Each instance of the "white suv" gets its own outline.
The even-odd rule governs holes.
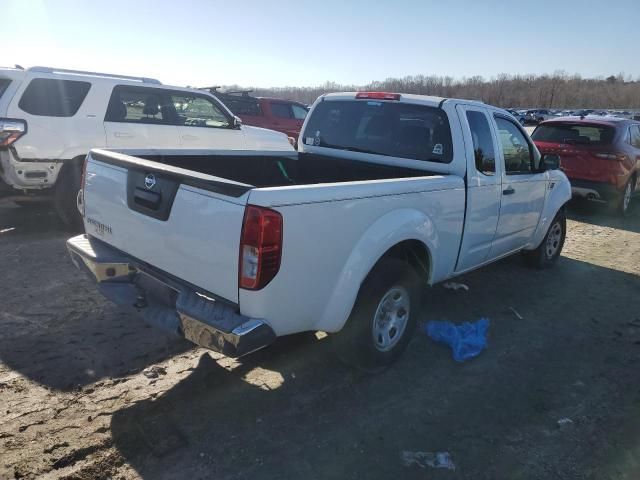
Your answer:
[[[76,207],[76,198],[79,187],[83,160],[92,147],[133,148],[249,150],[293,151],[287,135],[275,131],[242,125],[226,106],[215,97],[201,90],[165,86],[155,79],[40,67],[33,67],[26,70],[19,68],[0,68],[0,198],[22,204],[33,201],[52,200],[59,215],[70,226],[81,224]]]

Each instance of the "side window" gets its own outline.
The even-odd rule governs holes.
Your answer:
[[[233,96],[229,95],[226,97],[222,97],[222,102],[236,115],[241,116],[262,116],[262,112],[258,101],[250,97],[241,97],[233,98]]]
[[[19,108],[32,115],[60,117],[70,117],[76,114],[82,103],[86,97],[91,87],[91,83],[82,81],[60,80],[38,78],[32,80],[25,90],[19,102]]]
[[[533,154],[535,151],[529,143],[522,132],[513,122],[501,117],[495,117],[498,133],[499,140],[501,144],[504,158],[505,168],[506,174],[527,173],[535,173],[538,169],[539,160],[538,156]]]
[[[476,169],[480,172],[486,175],[495,175],[495,157],[493,139],[488,121],[484,113],[477,111],[467,111],[466,115],[469,124],[473,142]]]
[[[281,118],[293,118],[293,115],[290,104],[282,103],[271,103],[271,110],[274,117]]]
[[[113,91],[105,117],[105,121],[150,124],[172,124],[172,108],[166,96],[162,90],[158,89],[139,87],[116,86]]]
[[[632,125],[630,129],[630,141],[631,145],[635,147],[636,148],[640,148],[640,126],[636,125]]]
[[[195,95],[183,95],[175,94],[171,96],[172,106],[175,112],[177,124],[185,126],[215,128],[226,128],[230,126],[230,120],[220,107],[208,98]]]
[[[298,105],[292,104],[291,106],[293,114],[294,119],[304,120],[305,119],[308,112],[306,109]]]

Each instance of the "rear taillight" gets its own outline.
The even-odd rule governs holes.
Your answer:
[[[244,289],[257,290],[263,288],[275,277],[280,267],[282,248],[282,239],[283,223],[281,214],[276,211],[266,208],[248,205],[245,210],[240,243],[239,276],[239,287]]]
[[[389,100],[393,100],[400,101],[401,95],[396,93],[378,92],[357,92],[355,99],[368,99]]]
[[[0,118],[0,148],[5,148],[11,145],[27,132],[27,126],[26,121],[14,119]]]

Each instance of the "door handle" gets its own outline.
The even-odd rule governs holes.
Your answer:
[[[186,134],[188,135],[182,135],[181,139],[182,138],[184,140],[198,140],[199,138],[199,137],[194,135],[190,135]]]
[[[132,134],[125,132],[115,132],[114,135],[115,137],[124,138],[132,138],[133,136]]]
[[[504,190],[503,191],[503,195],[510,195],[515,193],[515,189],[511,186]]]

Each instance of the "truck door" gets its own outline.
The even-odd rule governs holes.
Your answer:
[[[107,146],[113,148],[179,148],[178,127],[173,123],[167,97],[162,89],[123,85],[114,87],[104,120]]]
[[[474,106],[458,105],[457,109],[462,123],[467,163],[467,204],[466,219],[456,271],[459,272],[479,266],[487,260],[496,231],[500,213],[501,185],[501,166],[496,160],[498,151],[491,125],[491,120],[485,108]]]
[[[539,170],[540,154],[522,128],[506,116],[494,114],[495,123],[498,140],[498,155],[499,161],[502,166],[502,192],[499,222],[490,255],[493,258],[517,251],[527,245],[538,223],[544,204],[547,184],[545,173]]]
[[[232,124],[233,118],[211,97],[194,93],[175,91],[170,94],[171,102],[175,109],[176,119],[182,148],[212,148],[224,150],[239,150],[245,148],[244,134],[240,128],[234,128]]]

